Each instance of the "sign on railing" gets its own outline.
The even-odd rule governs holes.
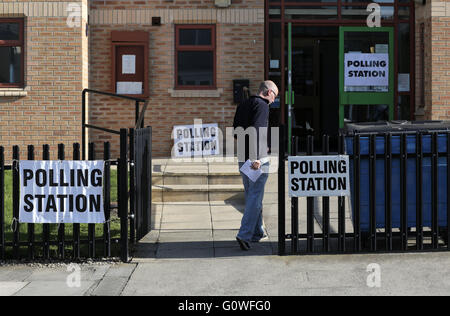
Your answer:
[[[350,196],[349,159],[347,155],[339,155],[337,156],[291,156],[288,158],[289,178],[289,197],[295,197],[331,196]]]
[[[104,161],[31,161],[21,160],[20,165],[20,192],[19,223],[104,223],[105,219],[103,199],[103,185]]]

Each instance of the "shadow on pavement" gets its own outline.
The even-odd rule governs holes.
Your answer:
[[[134,253],[133,258],[138,259],[147,259],[151,258],[158,259],[184,259],[207,258],[222,258],[231,257],[254,256],[269,256],[277,253],[277,243],[275,242],[266,241],[258,243],[251,243],[251,249],[248,251],[241,250],[237,242],[232,240],[226,241],[204,241],[178,242],[150,243],[141,243],[137,244]]]

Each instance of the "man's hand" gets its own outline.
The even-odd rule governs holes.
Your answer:
[[[260,160],[256,160],[252,162],[252,169],[257,170],[261,167],[261,163]]]

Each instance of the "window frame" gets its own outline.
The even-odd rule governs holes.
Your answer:
[[[212,90],[216,89],[216,25],[212,24],[191,24],[187,25],[183,24],[175,25],[175,90]],[[213,84],[208,86],[194,85],[178,85],[178,53],[183,51],[192,51],[196,52],[201,51],[212,51],[213,55]],[[187,29],[211,29],[211,45],[179,45],[180,35],[180,30],[184,30]]]
[[[24,39],[24,18],[0,18],[0,24],[11,23],[19,23],[19,40],[0,40],[0,47],[21,47],[21,72],[20,74],[21,78],[19,83],[0,83],[0,88],[23,88],[25,80],[24,79],[24,73],[25,67],[24,58],[25,54]]]

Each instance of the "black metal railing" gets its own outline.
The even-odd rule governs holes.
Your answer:
[[[319,198],[306,197],[306,206],[296,197],[291,198],[290,222],[286,222],[285,183],[286,185],[285,166],[287,158],[285,147],[285,130],[281,128],[280,137],[279,178],[279,254],[342,253],[441,250],[450,250],[449,240],[450,236],[450,133],[446,131],[395,133],[396,132],[344,135],[336,137],[338,153],[330,153],[330,137],[323,135],[321,151],[313,150],[314,139],[312,135],[306,138],[306,148],[299,148],[298,144],[303,142],[296,137],[292,138],[292,151],[294,156],[342,154],[349,155],[350,169],[351,195],[347,202],[345,197],[322,197],[319,205]],[[291,232],[286,234],[286,225],[290,226]],[[290,243],[290,249],[285,249]]]
[[[133,101],[135,102],[135,119],[136,125],[135,129],[142,128],[144,127],[144,118],[145,112],[147,108],[148,100],[140,98],[130,96],[107,92],[90,89],[84,89],[82,92],[82,159],[85,159],[86,133],[86,128],[89,128],[103,131],[109,133],[120,135],[120,131],[113,130],[108,128],[89,124],[86,121],[86,97],[88,93],[113,97],[115,98]],[[145,103],[141,112],[140,111],[140,103]]]
[[[34,260],[39,257],[46,259],[54,258],[63,260],[67,258],[70,247],[71,259],[110,257],[117,255],[113,246],[118,245],[118,250],[121,260],[125,262],[129,261],[129,242],[134,243],[151,229],[151,184],[152,180],[151,169],[152,148],[151,143],[151,127],[143,128],[145,111],[149,100],[88,89],[82,91],[82,146],[78,143],[73,144],[73,160],[85,160],[86,128],[92,128],[120,136],[120,158],[111,160],[110,142],[103,143],[104,176],[104,190],[103,195],[105,219],[102,236],[98,236],[97,228],[99,224],[87,224],[87,233],[81,230],[81,224],[27,224],[26,239],[21,237],[19,218],[20,180],[19,170],[20,152],[19,146],[13,146],[11,164],[6,166],[5,148],[0,145],[0,260],[13,259],[23,259]],[[136,129],[121,129],[117,131],[102,127],[86,124],[86,93],[92,93],[136,101]],[[111,202],[111,169],[113,165],[117,166],[117,204]],[[111,221],[114,216],[112,210],[117,210],[117,217],[120,222],[119,238],[114,238],[111,229]],[[87,150],[88,160],[96,160],[96,154],[95,143],[89,143]],[[7,209],[5,203],[6,193],[5,186],[12,186],[11,193],[12,207]],[[57,160],[66,160],[64,144],[58,144]],[[50,145],[43,145],[42,160],[50,160]],[[27,148],[27,160],[35,160],[35,148],[30,144]],[[72,225],[72,238],[67,240],[66,225]],[[5,171],[11,171],[11,184],[5,182]],[[36,241],[37,229],[42,230],[42,240]],[[139,106],[140,102],[145,102],[143,109],[139,114]],[[6,215],[12,218],[12,223],[7,223],[5,219]],[[6,229],[7,225],[11,225],[11,232]],[[23,248],[28,248],[25,256]],[[5,213],[11,208],[11,214]]]
[[[71,248],[73,261],[81,258],[81,245],[87,245],[85,258],[111,257],[111,244],[119,243],[123,236],[118,239],[111,239],[110,228],[110,211],[111,207],[110,194],[111,187],[110,176],[110,167],[118,162],[109,159],[109,143],[104,143],[104,206],[106,222],[103,231],[103,239],[98,239],[95,229],[96,224],[89,224],[87,237],[80,232],[80,224],[72,224],[72,239],[66,241],[66,224],[27,224],[27,238],[21,238],[21,233],[19,219],[19,206],[20,192],[19,183],[20,177],[19,172],[20,146],[13,146],[12,165],[5,165],[4,147],[0,147],[0,259],[24,259],[33,260],[37,258],[37,247],[42,251],[39,257],[46,259],[55,258],[65,260],[68,254],[67,246]],[[6,235],[5,225],[10,225],[4,221],[6,215],[5,200],[5,170],[11,170],[12,184],[12,215],[11,232]],[[57,160],[66,160],[64,144],[58,144]],[[76,142],[73,146],[73,160],[80,160],[80,145]],[[50,145],[43,145],[42,160],[50,160]],[[35,148],[32,144],[27,149],[27,160],[35,160]],[[89,160],[95,159],[94,150],[94,144],[89,144]],[[39,226],[42,231],[42,240],[36,241],[36,230]],[[103,254],[100,255],[97,242],[103,243]],[[27,256],[21,250],[27,247]],[[12,248],[11,252],[6,251],[8,247]],[[52,246],[55,247],[55,251],[50,251]]]

